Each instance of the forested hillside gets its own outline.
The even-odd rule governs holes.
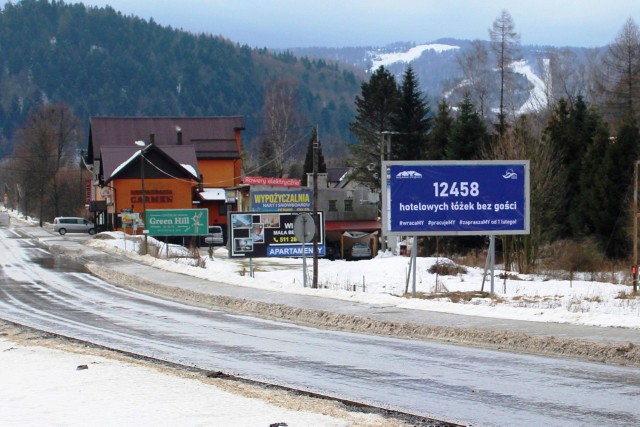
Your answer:
[[[244,138],[247,149],[258,144],[265,130],[261,118],[268,108],[265,104],[266,94],[274,87],[286,87],[293,95],[293,110],[297,112],[294,124],[301,128],[319,125],[325,156],[343,156],[349,137],[348,124],[354,116],[354,99],[360,88],[360,82],[356,75],[324,60],[299,59],[287,53],[273,54],[265,50],[257,50],[208,34],[193,34],[122,14],[110,8],[86,7],[80,4],[68,5],[60,1],[24,0],[13,4],[8,3],[0,13],[0,158],[9,155],[15,142],[15,131],[23,125],[30,110],[44,101],[69,104],[76,116],[86,125],[90,116],[198,116],[241,115],[245,117],[246,128]],[[215,23],[210,31],[215,34]]]

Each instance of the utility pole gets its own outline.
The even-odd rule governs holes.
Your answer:
[[[320,229],[317,207],[318,199],[318,185],[317,180],[318,176],[318,158],[319,136],[319,132],[318,125],[316,125],[313,144],[313,216],[315,223],[315,231],[313,241],[313,275],[312,288],[318,288],[318,236]]]
[[[388,132],[383,131],[379,133],[381,138],[380,143],[380,184],[382,187],[382,174],[386,172],[383,170],[384,154],[385,140],[385,136]],[[380,252],[386,251],[386,247],[385,236],[383,236],[382,231],[383,227],[381,227],[379,235],[380,247]],[[382,199],[378,202],[380,203],[380,218],[382,218]],[[380,188],[380,198],[382,198],[382,192],[382,188]]]
[[[634,294],[637,290],[638,266],[638,196],[638,177],[639,167],[640,161],[636,161],[634,167],[634,190],[633,207],[632,205],[634,221],[633,232],[633,262],[632,271],[633,279],[632,277],[633,290]]]

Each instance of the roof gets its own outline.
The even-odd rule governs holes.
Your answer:
[[[381,229],[381,222],[377,220],[352,220],[348,221],[325,221],[325,232],[338,231],[344,232],[349,231],[376,231]]]
[[[236,140],[236,134],[244,128],[244,119],[239,116],[229,116],[227,117],[198,117],[194,118],[174,117],[92,117],[90,121],[88,154],[91,161],[101,158],[103,148],[117,146],[122,147],[131,146],[135,148],[134,141],[141,140],[150,143],[150,135],[154,135],[154,144],[161,147],[168,152],[165,147],[169,146],[190,145],[194,147],[198,159],[231,159],[240,158],[239,147]]]
[[[330,182],[338,182],[342,180],[345,175],[346,174],[352,169],[348,167],[329,167],[326,169],[327,175],[327,181]]]
[[[204,190],[198,193],[200,198],[205,201],[226,201],[226,192],[224,188],[204,188]]]
[[[148,145],[143,150],[148,167],[154,167],[146,172],[151,176],[160,176],[164,175],[171,176],[170,172],[159,169],[168,164],[180,171],[182,171],[182,175],[195,179],[199,179],[199,171],[194,147],[190,145],[157,147],[156,145]],[[135,161],[140,158],[141,149],[133,144],[130,146],[106,146],[102,147],[101,154],[103,161],[101,164],[101,174],[105,182],[108,182],[119,175]],[[162,166],[154,159],[163,159]],[[136,162],[135,169],[139,168]]]

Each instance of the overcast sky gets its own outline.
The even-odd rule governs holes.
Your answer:
[[[264,0],[88,0],[81,2],[87,5],[103,6],[109,5],[126,15],[135,15],[145,19],[153,18],[157,23],[198,33],[203,32],[222,36],[236,42],[254,47],[274,48],[320,46],[333,47],[356,46],[382,46],[399,41],[422,43],[445,37],[465,39],[488,39],[488,29],[504,9],[511,14],[523,44],[593,47],[605,45],[613,41],[628,18],[640,25],[640,0],[519,0],[515,1],[501,0]],[[8,0],[0,0],[0,4],[5,4]],[[72,0],[65,3],[78,3]]]

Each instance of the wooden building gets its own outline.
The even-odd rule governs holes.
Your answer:
[[[235,193],[232,189],[241,183],[242,153],[241,132],[244,128],[244,120],[240,117],[228,117],[204,117],[192,118],[170,117],[93,117],[90,121],[87,162],[94,175],[90,208],[94,215],[97,224],[105,229],[121,229],[121,213],[131,211],[143,217],[145,209],[173,209],[208,208],[210,225],[226,225],[227,211],[235,206]]]

